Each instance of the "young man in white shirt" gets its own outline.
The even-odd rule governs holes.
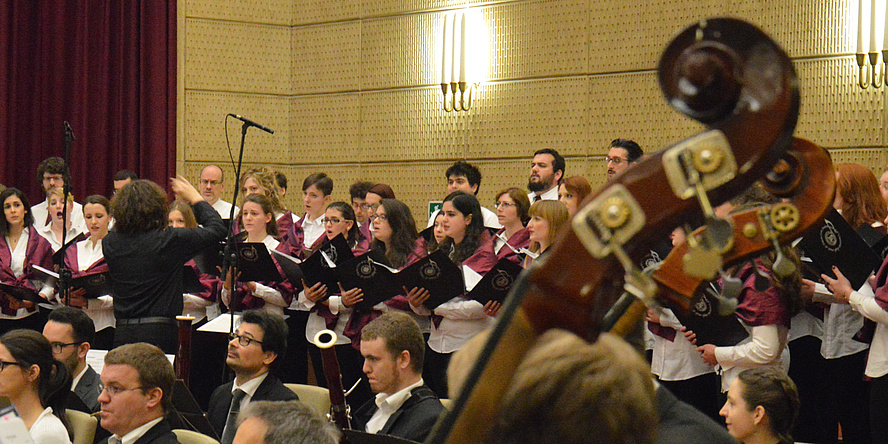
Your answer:
[[[46,193],[53,188],[63,188],[70,180],[69,172],[64,160],[58,157],[51,157],[44,160],[39,164],[37,172],[37,179],[41,184],[42,189],[44,193],[44,200],[39,203],[32,206],[31,211],[34,221],[35,228],[42,228],[48,225],[50,221],[48,215],[49,199]],[[81,232],[85,232],[85,224],[82,213],[82,205],[74,201],[71,214],[72,228],[80,229]]]
[[[391,435],[414,441],[424,441],[444,409],[438,398],[423,382],[422,373],[425,345],[419,326],[409,315],[399,312],[388,312],[367,324],[362,331],[361,352],[365,359],[363,369],[376,396],[355,412],[352,424],[353,428],[371,433]]]
[[[446,195],[458,190],[470,194],[477,196],[480,186],[482,176],[479,170],[473,165],[463,160],[459,160],[452,165],[446,170],[445,175],[447,180]],[[485,227],[497,229],[502,228],[495,212],[483,206],[481,208]],[[440,210],[431,213],[427,226],[430,227],[434,225],[434,221]]]

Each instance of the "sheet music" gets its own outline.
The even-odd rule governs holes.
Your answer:
[[[198,328],[198,331],[217,333],[229,333],[230,331],[232,314],[228,313],[225,313],[220,315]],[[241,316],[236,314],[234,315],[234,325],[238,325],[240,322]]]
[[[322,250],[320,253],[322,257],[325,261],[329,269],[330,268],[336,268],[336,265],[334,261]]]
[[[484,276],[476,272],[469,267],[465,265],[462,266],[463,270],[464,280],[467,293],[471,291],[482,279]]]
[[[90,349],[87,353],[85,360],[87,364],[91,366],[98,374],[101,374],[104,364],[104,359],[109,350]],[[174,365],[175,355],[171,354],[164,354],[173,366]],[[0,440],[0,444],[5,444],[6,441]]]

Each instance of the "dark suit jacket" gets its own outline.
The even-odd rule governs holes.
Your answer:
[[[657,444],[737,444],[736,440],[728,434],[727,429],[693,407],[679,400],[670,392],[662,386],[656,390],[657,408],[660,417],[657,440]]]
[[[221,437],[227,419],[229,410],[233,396],[232,391],[234,382],[232,381],[217,388],[213,393],[211,397],[207,414],[210,423],[217,432]],[[283,384],[278,378],[273,375],[269,374],[256,391],[250,401],[285,401],[298,400],[298,396],[286,387]]]
[[[180,443],[173,432],[168,421],[164,419],[146,432],[143,436],[136,441],[135,444],[180,444]],[[108,444],[108,437],[99,443],[102,444]]]
[[[394,436],[418,442],[424,441],[441,414],[445,410],[438,397],[424,384],[411,390],[411,395],[397,411],[391,415],[385,425],[376,433]],[[378,409],[374,399],[370,399],[354,415],[352,426],[355,430],[365,431],[367,423]]]
[[[74,389],[74,393],[84,402],[90,411],[90,413],[94,413],[100,410],[100,404],[97,399],[101,392],[99,375],[88,365],[87,366],[86,371]]]

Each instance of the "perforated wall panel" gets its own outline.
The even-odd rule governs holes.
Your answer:
[[[203,18],[236,21],[259,24],[291,25],[295,5],[303,3],[328,3],[326,2],[305,2],[289,0],[264,0],[251,2],[239,1],[186,1],[186,17]]]
[[[292,94],[291,77],[290,27],[196,19],[187,19],[186,24],[186,60],[184,73],[186,77],[186,89],[190,89],[271,94]]]
[[[292,92],[301,95],[316,93],[339,91],[354,91],[358,89],[361,72],[361,39],[360,35],[361,23],[356,21],[342,23],[308,26],[294,27],[292,33],[292,59],[293,79]]]
[[[292,161],[298,164],[352,162],[363,158],[363,153],[360,148],[362,111],[360,93],[349,93],[347,94],[337,94],[297,96],[290,100],[289,118],[291,157]]]
[[[292,20],[292,25],[306,24],[356,19],[360,16],[360,3],[354,0],[335,0],[313,1],[298,1],[286,0],[293,4],[294,10]]]

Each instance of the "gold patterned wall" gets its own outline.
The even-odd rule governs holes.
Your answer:
[[[484,176],[479,199],[489,207],[497,190],[509,186],[526,186],[531,152],[544,147],[555,148],[567,157],[567,175],[584,174],[595,186],[604,182],[603,158],[610,140],[621,137],[637,140],[646,151],[656,151],[699,131],[701,126],[668,108],[658,89],[655,69],[660,53],[671,37],[696,19],[714,16],[732,16],[753,21],[781,44],[792,57],[800,79],[803,100],[797,135],[831,149],[836,162],[860,162],[880,173],[888,164],[885,129],[886,90],[861,90],[855,85],[857,72],[853,56],[856,0],[789,2],[757,0],[523,0],[519,1],[423,0],[260,0],[237,2],[185,0],[179,1],[179,170],[193,180],[206,163],[218,163],[233,177],[225,135],[225,114],[241,114],[275,129],[273,136],[251,128],[246,138],[245,164],[270,166],[286,173],[291,182],[287,205],[301,214],[300,185],[306,174],[324,170],[335,180],[334,198],[348,200],[347,186],[357,180],[388,182],[422,222],[427,201],[444,197],[444,171],[454,160],[465,158],[479,166]],[[488,75],[475,92],[473,109],[466,113],[443,112],[440,86],[442,23],[445,15],[465,8],[472,10],[486,27],[489,55]],[[240,141],[240,122],[229,120],[228,134],[235,159]]]

